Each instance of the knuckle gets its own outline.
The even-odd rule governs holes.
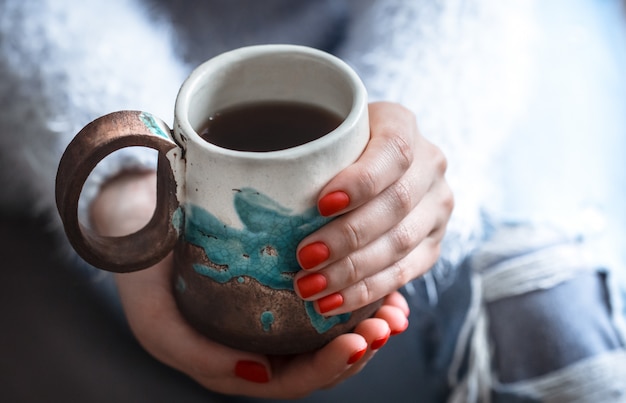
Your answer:
[[[414,199],[414,195],[409,186],[404,181],[400,180],[395,183],[390,189],[393,200],[393,204],[395,205],[397,210],[404,215],[410,212],[413,208],[415,203]]]
[[[352,250],[357,250],[361,247],[363,242],[361,232],[358,226],[348,221],[347,221],[341,226],[341,230],[343,237],[347,243],[348,247]]]
[[[402,170],[406,170],[412,165],[414,158],[414,151],[412,146],[405,137],[399,134],[399,131],[394,131],[389,137],[389,141],[388,146],[390,149],[390,154],[393,158],[395,162],[399,165]]]
[[[441,243],[446,233],[447,227],[447,221],[446,221],[434,228],[432,230],[428,235],[428,239],[432,240],[432,241],[437,243]]]
[[[447,217],[448,216],[450,216],[455,206],[455,198],[451,188],[447,184],[444,187],[441,203],[442,207],[445,209]]]
[[[375,290],[375,284],[372,278],[367,278],[360,282],[355,294],[354,303],[359,307],[364,306],[376,300]]]
[[[448,165],[448,161],[445,155],[442,150],[438,147],[434,145],[432,145],[433,149],[433,158],[435,162],[435,166],[438,173],[439,172],[442,176],[447,171]]]
[[[377,187],[376,176],[374,172],[373,173],[370,169],[360,170],[355,179],[357,184],[360,189],[364,189],[367,194],[373,195],[378,193]]]
[[[346,273],[347,281],[352,284],[358,282],[360,278],[357,262],[354,259],[352,255],[349,255],[344,258],[343,266],[344,270],[345,275]]]
[[[416,277],[413,273],[413,271],[408,268],[405,260],[400,260],[402,261],[395,262],[390,269],[393,275],[394,283],[397,288],[403,286],[414,279]]]
[[[414,248],[417,237],[415,233],[404,225],[400,224],[394,228],[390,234],[394,249],[396,253],[404,255],[410,251]]]
[[[419,253],[414,253],[396,262],[390,266],[389,270],[395,288],[399,288],[414,280],[429,270],[436,263],[436,258],[432,259],[433,254],[428,252],[429,251],[424,252],[420,250]]]

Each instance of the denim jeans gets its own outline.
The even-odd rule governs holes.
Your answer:
[[[466,323],[472,331],[464,345],[465,372],[459,379],[450,401],[537,402],[626,402],[626,335],[624,331],[623,290],[618,284],[624,268],[601,266],[595,248],[581,237],[570,238],[555,231],[519,225],[512,225],[498,229],[490,241],[478,250],[468,262],[471,271],[473,300]],[[453,361],[453,369],[463,370]]]

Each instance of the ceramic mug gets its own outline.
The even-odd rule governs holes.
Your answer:
[[[98,118],[80,131],[66,149],[58,169],[56,190],[57,204],[68,238],[79,255],[96,267],[115,272],[128,272],[150,267],[174,250],[173,290],[181,313],[198,330],[213,340],[238,349],[269,354],[291,354],[317,349],[340,334],[352,330],[357,323],[373,314],[379,303],[342,315],[327,317],[317,314],[312,303],[301,300],[293,290],[293,276],[299,270],[295,248],[303,238],[327,222],[316,210],[316,200],[323,186],[340,171],[355,161],[363,151],[369,138],[366,90],[357,75],[346,63],[327,53],[307,47],[287,45],[261,45],[242,48],[219,55],[196,68],[182,86],[176,100],[173,131],[157,117],[145,112],[121,111]],[[134,234],[122,237],[102,237],[80,224],[77,214],[78,201],[83,184],[95,165],[113,151],[130,146],[144,146],[158,150],[157,185],[157,206],[150,223]],[[302,102],[323,107],[339,115],[342,121],[336,129],[317,139],[304,144],[268,152],[238,151],[217,146],[200,137],[201,126],[211,114],[229,107],[256,101]]]

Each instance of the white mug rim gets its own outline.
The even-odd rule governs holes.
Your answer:
[[[357,124],[367,105],[367,93],[364,85],[354,70],[345,62],[339,58],[321,50],[301,45],[277,44],[266,44],[243,47],[223,53],[208,60],[195,68],[182,85],[176,98],[174,130],[180,130],[186,138],[186,142],[191,141],[195,147],[201,147],[208,151],[230,157],[246,159],[290,159],[325,149],[333,144],[337,138],[350,132]],[[188,118],[188,110],[191,99],[199,85],[206,81],[216,69],[227,65],[235,61],[266,54],[297,54],[313,56],[332,66],[345,75],[353,93],[352,105],[348,114],[339,126],[329,133],[315,140],[296,146],[280,150],[259,152],[234,150],[218,146],[203,139],[192,126]]]

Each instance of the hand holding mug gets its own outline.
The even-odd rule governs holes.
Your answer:
[[[423,137],[418,129],[414,115],[401,105],[378,101],[369,106],[371,138],[367,148],[358,160],[331,180],[321,191],[319,198],[320,210],[342,215],[301,241],[298,252],[303,270],[295,275],[296,289],[304,299],[323,306],[326,314],[337,315],[357,309],[387,295],[428,271],[436,262],[439,256],[441,243],[454,205],[454,199],[445,177],[447,162],[440,149]],[[316,293],[304,292],[298,285],[305,283],[310,276],[323,276],[326,287]],[[333,306],[332,302],[338,300],[342,302]]]
[[[116,276],[120,293],[129,322],[139,341],[155,357],[189,375],[207,388],[225,393],[280,398],[293,398],[305,395],[315,390],[333,385],[358,372],[390,335],[403,332],[407,325],[408,307],[399,294],[391,293],[373,319],[367,319],[358,326],[353,333],[342,335],[317,352],[280,360],[234,350],[218,345],[203,337],[190,327],[177,310],[169,281],[172,262],[171,256],[153,269]],[[120,236],[140,228],[150,217],[154,205],[153,194],[156,174],[137,174],[144,179],[138,180],[131,174],[114,180],[115,186],[106,186],[94,204],[93,221],[102,234]],[[417,194],[418,199],[442,199],[443,211],[447,205],[444,192],[425,191],[430,188],[439,189],[441,185],[423,185],[428,182],[440,183],[441,155],[427,143],[421,151],[412,146],[413,162],[406,169],[399,165],[395,170],[376,169],[388,154],[371,145],[359,160],[341,173],[328,184],[357,183],[353,176],[369,169],[378,188],[386,188],[384,183],[404,180]],[[386,135],[417,136],[412,116],[398,105],[382,103],[370,105],[371,143],[381,146],[390,142]],[[359,218],[370,220],[369,230],[383,233],[396,222],[381,214],[376,216],[366,215]],[[372,202],[381,207],[382,203],[375,194],[371,199],[355,199],[356,208],[347,208],[355,214]],[[318,239],[341,239],[342,227],[327,228],[328,224]],[[421,171],[430,173],[422,176],[423,182],[414,178],[418,166],[422,166]],[[360,185],[350,188],[350,194],[366,194]],[[401,218],[410,222],[418,214],[407,214]],[[353,361],[366,348],[366,352],[359,360]],[[380,272],[384,272],[388,267],[380,267]],[[418,193],[423,188],[425,197]],[[403,141],[390,141],[397,145]],[[360,165],[358,171],[351,168]],[[424,210],[430,214],[438,212]]]
[[[399,294],[392,292],[372,319],[367,319],[356,327],[355,332],[342,335],[317,352],[279,360],[230,349],[207,340],[190,327],[177,310],[169,280],[172,269],[172,259],[168,258],[153,269],[116,276],[121,297],[130,325],[141,344],[155,357],[189,375],[207,388],[225,393],[278,398],[295,398],[335,384],[358,372],[390,335],[402,332],[407,326],[408,307]],[[118,236],[134,231],[150,218],[155,201],[151,199],[157,175],[146,173],[134,175],[130,174],[112,180],[113,184],[106,186],[94,203],[93,221],[100,233]],[[385,138],[385,127],[395,127],[397,135],[417,136],[412,118],[403,108],[392,104],[375,104],[370,106],[372,143],[382,145],[390,141]],[[354,183],[349,177],[365,169],[374,171],[373,180],[380,186],[389,180],[389,170],[375,170],[383,154],[375,147],[369,147],[357,163],[362,168],[356,171],[348,167],[331,182]],[[430,146],[424,148],[432,154],[426,154],[413,148],[411,153],[424,158],[414,158],[411,166],[422,165],[422,171],[433,173],[427,181],[438,182],[437,166],[441,156]],[[374,231],[385,231],[395,221],[368,216],[360,219],[371,219],[369,228]],[[404,178],[410,186],[416,186],[421,181],[407,178],[407,170],[398,167],[391,178],[394,182]],[[328,231],[323,226],[320,239],[341,239],[342,229],[335,227]],[[357,204],[362,206],[350,211],[358,212],[370,203],[378,203],[375,197]],[[364,347],[368,349],[359,360],[352,361],[362,353]],[[424,189],[440,187],[419,185]],[[379,271],[384,272],[388,267],[381,267]],[[418,171],[415,166],[408,171]]]
[[[60,209],[67,225],[78,239],[77,250],[86,255],[92,252],[94,244],[117,251],[114,255],[131,256],[142,263],[116,262],[118,272],[157,264],[155,269],[117,276],[119,288],[130,323],[144,346],[159,359],[187,373],[211,389],[219,390],[227,384],[234,388],[229,393],[238,393],[236,383],[216,383],[212,376],[223,378],[226,373],[245,378],[244,369],[263,368],[269,379],[281,383],[287,379],[294,380],[296,368],[311,376],[310,382],[301,388],[283,388],[285,393],[305,393],[334,383],[358,371],[377,347],[382,345],[390,333],[398,333],[406,328],[407,304],[394,290],[427,270],[436,259],[441,238],[452,207],[452,199],[444,178],[445,160],[438,149],[420,136],[413,115],[397,105],[380,103],[369,106],[372,139],[361,157],[365,142],[351,148],[356,152],[319,183],[317,189],[308,194],[309,205],[322,207],[321,224],[328,222],[323,216],[343,215],[316,231],[313,226],[294,252],[305,270],[295,274],[295,290],[302,296],[297,280],[317,273],[326,279],[326,288],[317,293],[304,297],[317,314],[338,316],[355,311],[390,294],[372,319],[353,318],[354,334],[341,330],[323,342],[326,346],[315,352],[303,354],[292,359],[269,359],[265,356],[229,349],[202,337],[181,316],[171,292],[171,279],[176,269],[171,256],[159,262],[169,252],[162,246],[176,244],[180,235],[179,219],[186,223],[186,214],[170,217],[154,216],[148,226],[126,239],[128,247],[121,252],[115,239],[87,233],[74,218],[76,209],[70,202]],[[178,167],[190,165],[194,158],[172,158],[173,150],[188,140],[183,129],[175,124],[173,139],[168,137],[168,127],[149,114],[135,114],[132,129],[126,131],[123,142],[116,138],[82,166],[82,173],[72,178],[72,186],[80,188],[90,168],[107,153],[126,145],[147,145],[161,150],[158,183],[159,203],[179,212],[180,200],[190,199],[179,187],[172,191],[171,183]],[[287,204],[269,202],[263,193],[233,188],[229,196],[241,194],[239,206],[265,205],[275,217]],[[194,134],[202,131],[207,112],[193,109],[189,116]],[[323,259],[305,261],[307,246],[322,243],[327,252]],[[264,331],[275,324],[273,313],[267,309],[254,317]],[[156,243],[140,241],[150,229],[161,228],[161,239]],[[223,362],[213,361],[211,365],[197,355],[201,350],[227,359]],[[330,309],[320,307],[320,299],[337,300],[335,294],[340,295],[342,303]],[[165,251],[164,255],[147,259],[144,252],[160,248]],[[66,181],[58,195],[61,205],[67,198],[69,185]],[[181,346],[176,339],[159,337],[172,332],[178,334],[186,347]],[[103,214],[100,222],[114,226],[120,223]],[[114,115],[127,127],[129,115]],[[280,396],[267,389],[265,393],[249,392],[254,395]],[[74,160],[70,154],[66,162],[73,170]],[[222,109],[235,101],[222,99]],[[123,235],[104,229],[105,236]],[[346,90],[335,82],[331,86],[335,90]],[[155,142],[145,144],[145,133]],[[236,81],[228,81],[224,87],[231,88]],[[186,288],[174,276],[178,288]],[[271,151],[238,151],[268,153],[275,152]],[[145,301],[162,302],[153,306]],[[361,360],[355,359],[362,351],[364,355]],[[185,178],[185,192],[190,188]],[[371,316],[374,306],[364,317]],[[326,367],[325,375],[317,372]],[[177,123],[180,110],[177,105]],[[225,224],[229,218],[219,220]]]

